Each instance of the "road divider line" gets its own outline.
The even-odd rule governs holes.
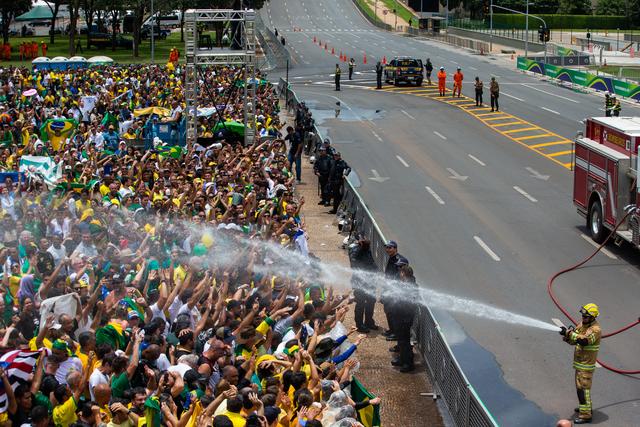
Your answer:
[[[371,130],[371,131],[374,136],[378,141],[383,142],[383,139],[373,130]]]
[[[552,113],[558,115],[560,115],[560,113],[556,111],[545,107],[540,107],[544,110]]]
[[[517,186],[513,186],[514,191],[515,190],[529,200],[534,203],[536,203],[539,201],[533,197],[525,191],[519,187]]]
[[[444,205],[445,203],[443,199],[430,187],[429,186],[425,186],[426,189],[431,195],[440,205]]]
[[[580,236],[590,244],[595,247],[598,248],[601,246],[585,234],[581,233]],[[618,258],[617,256],[607,249],[603,247],[601,251],[604,255],[610,258],[610,259],[617,260]]]
[[[473,237],[477,244],[495,261],[498,262],[502,259],[478,236],[475,236]]]
[[[447,140],[447,137],[437,131],[432,132],[439,137],[444,140]]]
[[[396,154],[396,158],[407,168],[409,167],[409,165],[401,156],[397,155]]]
[[[579,103],[579,101],[569,98],[559,95],[540,89],[531,86],[523,83],[522,86],[524,86],[530,89],[532,89],[542,93],[569,101],[575,103]]]
[[[499,93],[501,94],[508,97],[515,99],[521,102],[525,102],[526,101],[522,99],[512,95],[508,94],[504,92]]]
[[[472,154],[468,154],[468,157],[475,161],[477,163],[481,165],[482,166],[486,166],[486,164],[482,161],[473,155]]]
[[[402,113],[409,118],[413,120],[416,120],[416,118],[404,110],[401,110]]]

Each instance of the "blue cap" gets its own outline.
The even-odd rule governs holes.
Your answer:
[[[389,240],[385,245],[385,247],[390,248],[396,248],[396,250],[398,246],[396,242],[392,240]]]

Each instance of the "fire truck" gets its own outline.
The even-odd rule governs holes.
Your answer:
[[[612,230],[616,229],[615,242],[620,245],[624,240],[635,246],[640,246],[640,209],[638,193],[640,189],[638,181],[638,147],[640,143],[640,117],[597,117],[586,119],[586,133],[579,132],[575,140],[575,158],[573,200],[579,213],[586,218],[586,224],[593,240],[599,243],[604,242]]]

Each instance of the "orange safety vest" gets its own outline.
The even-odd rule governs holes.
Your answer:
[[[439,71],[437,75],[438,81],[444,83],[444,80],[445,82],[447,76],[446,72],[442,71]]]

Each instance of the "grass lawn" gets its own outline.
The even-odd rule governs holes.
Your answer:
[[[150,40],[143,40],[140,47],[138,59],[133,57],[133,51],[130,49],[118,48],[113,52],[111,48],[101,49],[94,48],[86,49],[86,35],[81,35],[83,52],[76,52],[76,55],[88,58],[99,55],[109,56],[117,63],[149,63],[151,59],[151,44]],[[12,47],[12,61],[0,61],[0,66],[14,65],[15,66],[30,66],[31,60],[20,61],[19,56],[19,46],[22,42],[31,41],[36,41],[39,45],[41,41],[45,41],[48,45],[47,56],[51,58],[58,56],[68,57],[68,36],[60,35],[56,35],[55,44],[49,44],[49,37],[13,37],[8,40]],[[184,51],[184,43],[180,41],[180,30],[172,32],[165,40],[155,39],[155,63],[167,63],[170,50],[174,47],[178,48],[181,54],[180,60],[183,61]],[[131,39],[133,36],[125,34],[124,37]],[[211,37],[215,39],[215,32]]]
[[[399,17],[403,19],[407,22],[411,19],[412,21],[412,26],[417,27],[418,24],[417,19],[413,14],[413,13],[406,8],[405,5],[396,0],[382,0],[382,2],[389,10],[391,14],[393,9],[395,9]]]
[[[599,67],[598,66],[590,68],[593,70],[603,72],[618,77],[618,76],[638,81],[640,81],[640,67],[603,66]]]

